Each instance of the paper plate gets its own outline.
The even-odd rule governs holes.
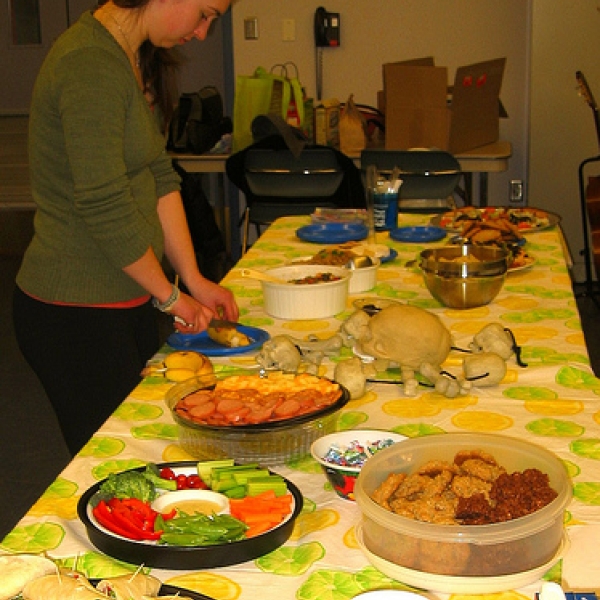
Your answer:
[[[351,223],[331,223],[313,224],[302,227],[296,231],[296,235],[301,239],[308,242],[328,244],[342,243],[352,241],[359,241],[365,239],[368,235],[368,229],[364,224],[355,222]]]
[[[447,234],[446,230],[439,227],[429,226],[413,226],[411,227],[401,227],[390,231],[389,235],[391,239],[403,242],[422,243],[438,241],[444,238]]]
[[[251,343],[247,346],[231,347],[224,346],[211,339],[206,331],[196,334],[184,334],[177,332],[170,335],[167,339],[167,344],[174,349],[180,351],[194,351],[199,352],[207,356],[222,356],[235,355],[249,352],[260,348],[264,342],[270,338],[268,331],[253,327],[238,325],[237,329],[244,334],[250,339]]]
[[[566,532],[557,552],[551,560],[533,569],[513,574],[497,576],[466,577],[432,574],[404,567],[382,558],[374,554],[365,546],[362,534],[362,524],[360,523],[355,527],[356,539],[361,549],[373,566],[386,575],[408,585],[431,591],[452,594],[488,594],[517,589],[537,581],[559,561],[565,554],[569,546],[569,540]]]

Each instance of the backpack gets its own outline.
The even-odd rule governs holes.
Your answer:
[[[182,179],[181,186],[181,194],[184,208],[199,270],[210,281],[219,282],[232,266],[227,256],[225,239],[217,224],[213,208],[205,194],[202,183],[202,173],[188,173],[174,161],[173,166]]]
[[[170,123],[167,149],[176,152],[201,154],[210,151],[223,135],[232,131],[231,120],[223,115],[223,99],[215,86],[206,86],[197,92],[183,93],[180,98]]]

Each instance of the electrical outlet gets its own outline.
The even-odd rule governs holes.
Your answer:
[[[523,202],[524,198],[524,186],[522,180],[510,180],[509,198],[509,202],[515,204],[519,204]]]
[[[244,19],[244,36],[246,40],[255,40],[259,38],[258,29],[258,19],[255,17],[249,17]]]

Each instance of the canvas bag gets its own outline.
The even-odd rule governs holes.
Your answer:
[[[268,73],[263,67],[258,67],[252,76],[237,75],[234,103],[233,126],[233,152],[239,151],[253,143],[252,130],[252,123],[256,116],[272,114],[281,116],[289,124],[299,128],[304,126],[306,119],[304,104],[304,94],[302,86],[299,80],[296,66],[292,63],[287,63],[274,65]]]
[[[196,92],[182,93],[170,123],[167,148],[174,152],[202,154],[209,151],[221,138],[224,134],[231,132],[231,120],[223,115],[223,101],[220,93],[215,86],[206,86]]]

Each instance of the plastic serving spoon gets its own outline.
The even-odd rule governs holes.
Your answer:
[[[261,281],[265,281],[275,283],[285,284],[289,282],[271,275],[265,273],[257,270],[246,268],[242,268],[240,271],[240,275],[245,278],[249,278]]]

